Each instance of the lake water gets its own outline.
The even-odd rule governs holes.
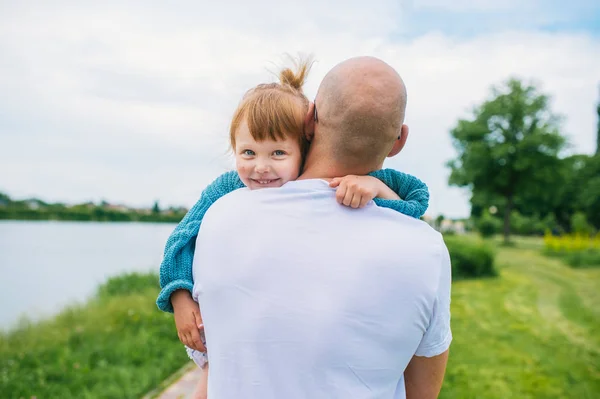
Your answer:
[[[174,224],[130,223],[56,222],[0,221],[0,329],[11,328],[23,314],[32,319],[51,316],[67,305],[85,301],[108,277],[131,271],[158,271],[166,240],[174,228]]]

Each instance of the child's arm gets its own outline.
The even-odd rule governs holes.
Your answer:
[[[367,176],[349,176],[333,179],[330,186],[337,187],[336,196],[339,203],[355,208],[364,207],[371,199],[379,206],[386,207],[416,218],[420,218],[428,208],[429,194],[427,186],[414,176],[391,169],[383,169],[371,173]]]
[[[182,220],[176,227],[168,239],[165,248],[163,261],[160,266],[160,282],[161,290],[156,302],[159,309],[172,313],[171,295],[180,288],[191,292],[193,288],[192,270],[195,242],[202,219],[208,208],[221,197],[235,190],[244,187],[236,171],[231,171],[220,176],[203,191],[200,199],[188,212]]]

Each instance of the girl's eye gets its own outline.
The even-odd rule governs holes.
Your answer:
[[[272,153],[276,156],[283,156],[287,154],[282,150],[277,150]]]
[[[243,154],[247,156],[253,156],[255,155],[254,151],[250,150],[249,151],[248,149],[243,151]]]

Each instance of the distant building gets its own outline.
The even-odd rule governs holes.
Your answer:
[[[442,233],[449,233],[449,232],[457,234],[466,234],[466,226],[464,221],[460,220],[445,219],[441,220],[441,222],[438,227],[436,220],[431,218],[426,219],[424,218],[425,221],[433,227]]]
[[[462,221],[455,221],[451,219],[442,219],[440,220],[427,215],[424,215],[421,219],[427,223],[432,227],[437,230],[443,233],[446,232],[453,232],[459,234],[466,233],[465,223]]]
[[[86,202],[80,205],[84,206],[89,209],[95,208],[96,206],[93,202],[90,201]]]
[[[455,221],[453,225],[454,232],[458,234],[465,234],[466,232],[466,226],[464,221]]]
[[[24,201],[26,207],[31,210],[38,210],[43,204],[42,202],[36,199],[32,199]]]
[[[107,204],[106,206],[106,210],[107,209],[120,212],[128,212],[129,210],[129,208],[123,205],[109,204]]]
[[[420,218],[432,227],[436,228],[435,223],[435,219],[428,215],[424,215]]]

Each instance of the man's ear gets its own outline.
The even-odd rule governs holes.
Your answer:
[[[304,119],[304,133],[307,141],[311,142],[314,136],[315,124],[314,116],[315,106],[313,102],[309,103],[308,111]]]
[[[407,125],[403,124],[401,128],[400,133],[387,157],[392,157],[396,155],[402,150],[406,143],[409,131],[409,129]]]

